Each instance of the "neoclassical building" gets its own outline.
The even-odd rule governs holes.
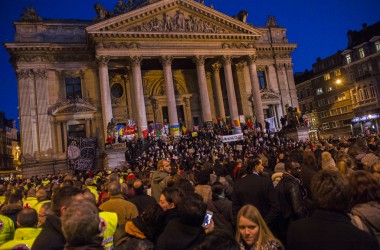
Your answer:
[[[255,116],[258,122],[263,123],[265,118],[275,117],[277,127],[287,105],[298,107],[297,95],[293,75],[291,53],[297,45],[289,43],[286,34],[286,28],[278,26],[274,17],[269,17],[265,26],[257,27],[246,22],[247,14],[243,11],[234,18],[194,0],[136,0],[126,3],[120,0],[112,12],[104,9],[99,3],[95,6],[97,17],[90,21],[68,20],[49,20],[41,18],[32,7],[27,9],[20,19],[14,23],[16,33],[14,42],[5,44],[17,74],[22,155],[25,165],[31,166],[65,162],[67,155],[67,136],[97,137],[99,157],[104,150],[108,123],[113,119],[118,124],[125,124],[130,119],[136,122],[140,137],[151,122],[168,122],[172,128],[182,124],[189,128],[229,116],[232,121],[242,116]]]

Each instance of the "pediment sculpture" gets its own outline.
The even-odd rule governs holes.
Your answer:
[[[162,14],[140,24],[129,28],[125,31],[131,31],[154,32],[184,32],[207,33],[231,33],[226,29],[222,28],[208,21],[198,17],[190,14],[186,14],[180,10],[176,10],[175,13],[169,12],[163,12]]]

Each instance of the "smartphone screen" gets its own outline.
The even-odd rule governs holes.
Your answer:
[[[208,228],[211,222],[211,220],[213,213],[212,211],[207,210],[204,219],[202,226],[206,228]]]

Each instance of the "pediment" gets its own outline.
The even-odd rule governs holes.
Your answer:
[[[260,94],[261,94],[261,98],[263,101],[266,100],[277,100],[281,97],[272,90],[270,89],[263,89]]]
[[[49,113],[54,116],[65,114],[86,113],[92,113],[96,112],[96,108],[91,104],[83,99],[78,98],[76,99],[70,99],[60,102],[59,102],[53,107],[49,110]]]
[[[239,33],[239,40],[244,36],[248,39],[257,38],[261,36],[260,31],[252,26],[224,14],[193,0],[163,0],[146,6],[87,27],[87,32],[96,37],[112,37],[116,38],[125,37],[135,37],[142,34],[146,37],[153,36],[157,37],[157,34],[176,35],[181,34],[190,35],[211,35],[209,34],[224,36],[229,35],[234,36]]]

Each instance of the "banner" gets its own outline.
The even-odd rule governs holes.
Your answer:
[[[221,141],[224,142],[230,142],[235,141],[244,140],[244,138],[243,133],[239,133],[239,134],[230,135],[220,136]]]
[[[269,123],[269,131],[272,132],[276,132],[277,130],[276,131],[275,120],[274,121],[275,117],[270,117],[272,118],[268,118],[264,120]]]
[[[85,138],[68,136],[68,145],[69,145],[67,150],[68,154],[68,165],[69,169],[74,170],[88,170],[93,169],[96,154],[96,150],[97,138]]]

